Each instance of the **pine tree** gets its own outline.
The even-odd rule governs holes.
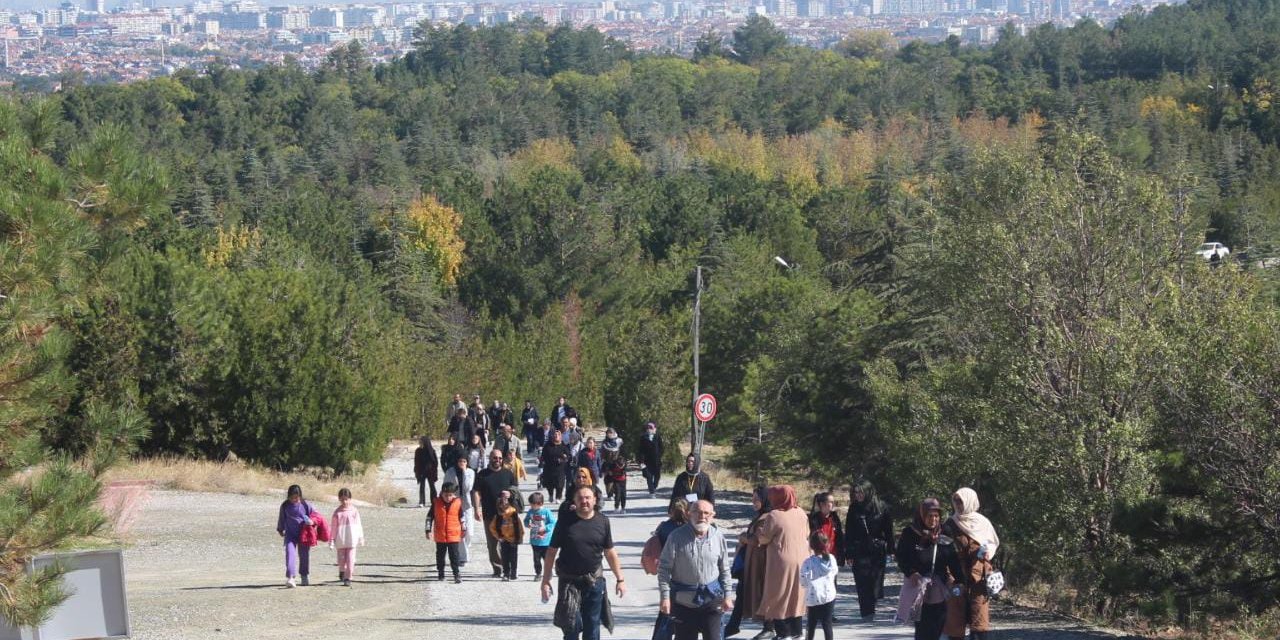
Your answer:
[[[92,441],[79,443],[78,453],[54,451],[46,445],[46,435],[75,383],[64,363],[71,341],[62,321],[82,302],[100,244],[93,220],[78,204],[111,191],[111,184],[101,182],[88,194],[33,146],[36,142],[21,124],[22,117],[11,103],[0,101],[0,618],[19,626],[32,626],[42,622],[67,595],[61,583],[62,571],[55,566],[28,574],[28,560],[76,538],[95,534],[106,521],[95,507],[100,477],[112,461],[129,450],[142,428],[136,415],[91,401],[81,417]],[[112,213],[122,213],[118,206],[103,206]]]

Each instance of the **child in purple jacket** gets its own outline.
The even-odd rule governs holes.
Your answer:
[[[313,524],[312,519],[317,512],[303,499],[300,485],[291,485],[287,491],[287,499],[280,505],[277,530],[284,539],[286,570],[286,587],[295,588],[295,576],[300,576],[302,586],[308,586],[310,545],[301,543],[302,530]]]

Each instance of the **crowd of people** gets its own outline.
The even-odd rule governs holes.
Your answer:
[[[645,549],[642,565],[657,576],[660,600],[653,638],[719,640],[737,635],[745,622],[756,621],[763,627],[752,640],[813,638],[819,629],[832,640],[837,577],[844,566],[852,573],[862,621],[874,620],[890,557],[905,577],[897,620],[915,625],[915,640],[985,638],[989,625],[987,579],[1000,541],[990,521],[980,514],[977,493],[961,487],[951,497],[952,514],[944,519],[940,500],[925,498],[912,512],[911,522],[896,535],[891,511],[870,482],[861,479],[848,487],[849,506],[842,519],[834,492],[818,492],[806,514],[789,484],[755,488],[752,495],[753,517],[733,545],[716,523],[716,496],[713,482],[692,453],[672,485],[667,519],[658,525]],[[650,421],[630,460],[615,429],[607,429],[599,442],[587,434],[576,411],[561,396],[547,419],[541,419],[532,402],[525,403],[518,437],[509,405],[497,401],[487,408],[477,394],[469,406],[456,394],[447,412],[446,440],[437,453],[429,438],[423,437],[413,459],[419,507],[427,509],[424,534],[435,543],[436,579],[460,581],[476,528],[484,536],[493,579],[518,580],[520,548],[527,539],[544,601],[556,596],[554,624],[563,630],[565,640],[599,640],[601,627],[614,628],[604,573],[605,564],[614,575],[618,598],[627,591],[607,511],[626,513],[628,463],[640,466],[649,497],[657,497],[664,443]],[[287,586],[308,585],[310,546],[326,541],[338,552],[339,580],[348,587],[355,569],[356,548],[365,542],[362,526],[348,490],[339,492],[340,505],[328,521],[311,507],[295,484],[281,505],[277,528],[285,543]],[[526,498],[521,490],[526,456],[538,464],[537,489]]]

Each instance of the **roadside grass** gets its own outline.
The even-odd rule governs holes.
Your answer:
[[[389,506],[405,500],[404,492],[382,478],[375,464],[356,472],[334,478],[328,470],[309,470],[281,472],[236,461],[219,462],[171,456],[133,459],[112,469],[106,474],[105,483],[137,481],[148,482],[157,488],[201,492],[215,492],[254,495],[278,494],[282,500],[289,485],[298,484],[308,501],[336,503],[338,489],[345,487],[350,489],[357,504]]]

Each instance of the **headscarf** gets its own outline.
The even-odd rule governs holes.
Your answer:
[[[588,467],[579,467],[577,473],[577,486],[593,486],[594,484],[592,473]]]
[[[935,498],[927,498],[919,504],[913,515],[911,528],[920,536],[922,542],[936,543],[941,533],[941,519],[940,517],[938,526],[931,528],[927,528],[925,524],[925,515],[932,511],[941,512],[941,503]]]
[[[789,485],[776,485],[768,488],[768,503],[772,510],[784,511],[797,508],[797,497],[794,488]]]
[[[997,533],[988,518],[978,512],[980,505],[976,492],[972,488],[965,487],[956,491],[954,495],[960,498],[961,506],[950,518],[964,534],[981,544],[986,544],[988,551],[987,558],[994,557],[1000,543]]]
[[[852,485],[853,489],[859,490],[864,494],[864,499],[860,502],[851,503],[850,511],[857,514],[874,515],[878,515],[886,512],[886,506],[883,501],[879,499],[874,486],[868,479],[861,478]],[[852,499],[852,489],[850,494],[851,501]]]

